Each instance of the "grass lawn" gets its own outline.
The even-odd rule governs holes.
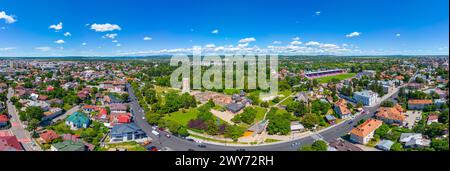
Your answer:
[[[190,120],[195,119],[196,119],[198,114],[198,110],[194,108],[192,108],[184,111],[186,111],[184,114],[181,110],[170,114],[165,117],[167,119],[171,121],[177,122],[182,125],[187,126]]]
[[[282,141],[280,140],[267,138],[264,142],[267,143],[272,143]]]
[[[286,106],[294,101],[292,97],[287,99],[281,103],[282,106]]]
[[[126,150],[129,151],[147,151],[143,146],[138,143],[134,142],[125,142],[123,143],[113,144],[109,144],[104,148],[99,149],[99,151],[106,151],[112,148],[128,149]]]
[[[166,92],[170,92],[174,91],[175,92],[179,92],[179,90],[173,89],[169,87],[156,86],[155,84],[155,91],[159,94],[164,94]]]
[[[254,107],[257,112],[255,119],[255,122],[257,122],[261,121],[264,117],[265,114],[267,110],[264,108],[256,106],[257,107]]]
[[[318,82],[321,83],[327,83],[329,82],[334,78],[341,80],[343,80],[354,77],[357,74],[355,73],[346,73],[344,74],[332,76],[329,76],[318,78],[317,79]]]

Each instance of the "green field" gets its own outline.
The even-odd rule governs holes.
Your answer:
[[[255,118],[255,122],[258,122],[262,120],[263,118],[264,120],[264,116],[267,110],[264,108],[256,106],[255,109],[256,111],[257,109],[257,113]]]
[[[186,127],[190,120],[195,119],[196,119],[198,114],[198,110],[194,108],[192,108],[184,111],[186,112],[184,114],[181,110],[170,114],[165,117],[165,119],[167,119],[171,121],[177,122],[182,125]]]
[[[343,80],[354,77],[357,74],[355,73],[346,73],[344,74],[332,76],[328,76],[315,79],[320,83],[322,84],[323,83],[328,83],[333,79]]]

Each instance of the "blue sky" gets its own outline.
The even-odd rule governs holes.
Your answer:
[[[449,38],[448,0],[338,0],[217,0],[94,0],[66,0],[62,1],[52,0],[0,0],[0,56],[68,56],[72,55],[91,56],[141,55],[181,53],[190,53],[193,48],[202,48],[205,53],[235,53],[240,52],[315,55],[331,54],[336,55],[347,55],[448,54]]]

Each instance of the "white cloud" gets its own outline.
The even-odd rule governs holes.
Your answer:
[[[399,33],[398,33],[394,36],[399,37],[402,35]]]
[[[257,40],[253,37],[249,37],[251,38],[246,38],[239,40],[239,43],[248,43],[256,41]]]
[[[59,44],[64,44],[65,42],[65,41],[60,39],[60,40],[55,41],[54,43]]]
[[[4,48],[0,48],[0,51],[9,51],[17,49],[14,47],[6,47]]]
[[[218,34],[219,32],[219,30],[217,29],[215,29],[210,32],[213,34]]]
[[[68,37],[72,35],[71,34],[70,32],[66,32],[65,31],[64,36]]]
[[[17,21],[14,16],[10,15],[7,15],[5,11],[0,11],[0,19],[4,19],[6,23],[11,24]]]
[[[302,44],[302,42],[295,40],[296,41],[292,41],[291,44],[294,45],[298,45]]]
[[[361,35],[363,33],[357,32],[353,32],[351,33],[346,35],[347,38],[357,37]]]
[[[107,23],[105,24],[97,24],[95,23],[91,25],[91,29],[96,31],[97,32],[105,32],[117,30],[121,30],[121,27],[119,25]]]
[[[272,44],[282,44],[282,42],[280,41],[273,41]]]
[[[80,45],[85,46],[88,44],[84,42]]]
[[[62,29],[63,28],[63,24],[64,23],[60,22],[57,24],[51,25],[50,24],[49,29],[54,29],[56,32]]]
[[[300,37],[295,37],[291,40],[298,41],[300,40]]]
[[[118,47],[122,46],[121,45],[120,43],[115,45]]]
[[[321,44],[318,42],[312,41],[310,41],[304,44],[307,46],[317,46]]]
[[[319,16],[321,13],[321,11],[316,11],[315,14],[317,16]]]
[[[107,34],[101,37],[104,38],[114,39],[119,35],[115,33],[114,33],[112,34]]]
[[[0,28],[2,30],[6,30],[6,26],[5,28],[4,26]]]
[[[145,36],[143,39],[143,40],[148,41],[152,40],[152,37]]]
[[[52,48],[50,47],[45,46],[43,47],[36,47],[35,49],[37,50],[44,51],[44,52],[52,50]]]
[[[249,43],[246,43],[242,44],[238,44],[238,47],[243,48],[248,47]]]
[[[209,48],[215,48],[216,47],[215,44],[208,44],[204,47]]]

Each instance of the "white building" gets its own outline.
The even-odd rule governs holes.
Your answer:
[[[353,98],[358,102],[360,102],[364,105],[366,106],[370,106],[374,104],[378,101],[378,94],[374,92],[370,91],[362,91],[360,92],[354,92]]]

